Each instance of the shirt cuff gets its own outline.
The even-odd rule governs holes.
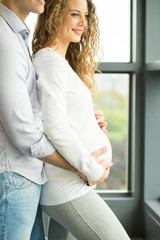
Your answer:
[[[35,144],[31,146],[31,157],[36,158],[42,158],[52,154],[54,151],[55,153],[55,149],[54,147],[48,138],[44,135],[43,136],[40,141]]]
[[[102,166],[96,162],[94,158],[93,159],[92,167],[91,165],[89,168],[84,170],[83,168],[83,173],[88,179],[88,180],[93,182],[98,180],[102,177],[103,173],[103,171],[104,171]]]

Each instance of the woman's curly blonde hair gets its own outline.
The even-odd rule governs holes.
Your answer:
[[[98,19],[96,15],[95,6],[92,2],[92,0],[86,0],[88,5],[88,15],[89,13],[88,22],[88,27],[82,35],[80,42],[76,43],[70,43],[67,50],[66,58],[73,70],[77,73],[80,78],[89,89],[92,92],[95,81],[94,78],[94,74],[97,69],[98,65],[95,59],[95,55],[96,57],[99,47],[99,36]],[[45,6],[44,11],[38,18],[37,24],[35,30],[32,43],[33,57],[36,52],[43,48],[48,47],[52,45],[57,45],[57,38],[60,31],[62,19],[61,18],[61,12],[67,0],[47,0]]]

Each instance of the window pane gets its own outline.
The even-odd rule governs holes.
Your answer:
[[[100,34],[101,44],[101,48],[104,54],[104,56],[102,60],[102,62],[130,62],[130,7],[130,0],[93,0],[94,4],[96,5],[97,13],[99,20]]]
[[[128,155],[127,157],[128,151],[128,118],[129,114],[128,110],[129,102],[129,74],[95,74],[96,84],[97,82],[97,88],[94,95],[94,102],[97,108],[104,111],[105,119],[108,124],[107,129],[108,130],[107,135],[111,143],[113,155],[112,160],[114,164],[111,169],[109,177],[102,183],[97,185],[97,189],[108,190],[128,190],[128,178],[127,180],[128,172]]]

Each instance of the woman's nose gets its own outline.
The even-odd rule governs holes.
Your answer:
[[[86,28],[88,24],[88,20],[87,20],[86,16],[81,16],[80,23],[80,25],[82,25]]]

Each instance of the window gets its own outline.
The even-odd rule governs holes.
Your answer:
[[[115,190],[128,190],[128,168],[127,170],[128,162],[127,164],[128,158],[128,118],[129,112],[128,114],[129,107],[128,109],[129,103],[129,74],[107,74],[96,74],[95,77],[97,85],[97,89],[94,95],[94,102],[97,108],[103,110],[105,118],[108,123],[107,129],[108,131],[107,136],[108,136],[112,146],[113,160],[114,166],[112,167],[110,175],[107,180],[97,186],[97,189],[106,190],[104,189]]]
[[[130,46],[131,48],[130,39],[130,28],[131,24],[130,19],[130,0],[93,0],[93,1],[96,6],[97,13],[99,20],[100,35],[101,41],[101,46],[103,53],[104,51],[104,56],[102,60],[104,62],[130,62]]]
[[[129,117],[130,111],[129,107],[130,91],[130,74],[125,66],[122,66],[123,72],[118,72],[116,64],[130,63],[131,57],[131,0],[94,0],[94,4],[96,5],[97,13],[99,19],[100,37],[100,45],[104,55],[101,61],[100,69],[102,73],[95,74],[95,78],[97,85],[94,97],[94,102],[96,107],[104,111],[105,118],[108,124],[107,130],[108,130],[107,136],[109,137],[112,146],[113,156],[113,163],[114,163],[109,176],[103,183],[97,185],[97,190],[104,191],[109,190],[128,191],[129,188],[128,169],[129,133]]]

